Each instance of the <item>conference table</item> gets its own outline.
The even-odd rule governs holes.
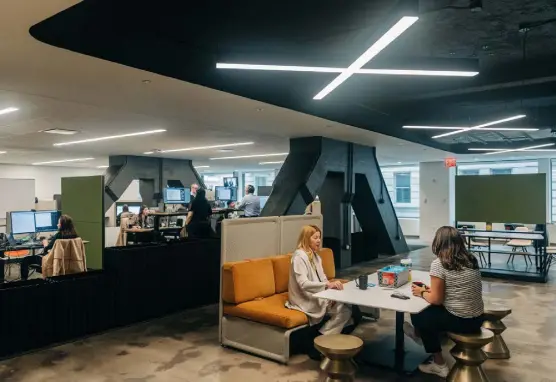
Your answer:
[[[374,273],[369,276],[369,283],[376,285],[363,291],[357,287],[354,281],[344,284],[344,290],[330,289],[317,293],[315,297],[352,305],[390,310],[395,311],[395,334],[381,339],[366,341],[358,358],[364,362],[374,365],[392,368],[401,373],[411,373],[415,371],[420,363],[424,362],[430,355],[425,352],[423,347],[416,344],[412,341],[405,342],[405,336],[403,332],[404,314],[419,313],[431,305],[422,298],[411,295],[411,282],[395,289],[380,287],[378,283],[378,274]],[[428,272],[412,270],[412,281],[420,281],[430,286],[430,276]],[[391,297],[394,292],[400,292],[410,297],[407,301]]]

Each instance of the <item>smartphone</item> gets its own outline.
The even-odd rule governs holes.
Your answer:
[[[401,300],[406,300],[410,299],[410,297],[401,293],[397,292],[391,295],[392,298],[403,299]]]
[[[420,287],[427,287],[425,286],[427,285],[422,282],[416,281],[412,283],[414,285]]]

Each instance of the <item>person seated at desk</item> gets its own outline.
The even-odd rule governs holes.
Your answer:
[[[313,295],[326,289],[343,289],[343,284],[339,281],[329,281],[326,276],[322,265],[322,261],[318,253],[321,247],[321,230],[316,226],[303,226],[298,241],[297,248],[292,257],[289,276],[287,308],[301,311],[307,315],[312,330],[307,343],[308,355],[313,359],[318,359],[320,355],[313,346],[314,338],[320,335],[338,334],[342,333],[347,334],[353,332],[361,317],[352,317],[360,314],[359,309],[354,310],[348,305],[314,297]],[[331,317],[325,322],[325,316]]]
[[[424,287],[412,286],[413,295],[421,297],[432,305],[420,313],[411,315],[412,326],[409,322],[404,322],[404,332],[417,343],[424,346],[426,352],[434,354],[432,362],[419,365],[419,369],[424,373],[434,374],[444,378],[449,374],[449,368],[441,353],[440,333],[453,332],[468,334],[480,331],[483,322],[484,305],[482,297],[481,275],[477,260],[466,248],[464,239],[454,227],[445,226],[438,229],[432,244],[432,251],[438,257],[432,262],[430,271],[431,281],[430,287]]]
[[[129,209],[128,205],[123,205],[122,210],[122,211],[118,216],[118,220],[120,220],[122,218],[128,218],[132,216],[134,214],[130,212]]]
[[[58,239],[74,239],[79,237],[75,229],[72,218],[68,215],[61,215],[58,222],[58,230],[55,235],[51,236],[49,240],[43,240],[44,251],[43,251],[42,255],[35,255],[24,257],[21,263],[21,279],[25,281],[28,277],[29,269],[29,265],[42,265],[42,257],[47,254],[51,250]]]
[[[211,234],[211,228],[209,218],[212,214],[212,209],[206,197],[206,191],[202,188],[197,190],[196,196],[193,202],[191,203],[189,211],[187,215],[186,222],[188,237],[195,238],[208,238]]]
[[[146,205],[143,205],[140,210],[139,214],[136,216],[135,227],[140,228],[149,228],[150,224],[149,219],[149,215],[150,211]]]
[[[236,208],[244,211],[244,217],[258,217],[261,211],[260,202],[260,198],[254,195],[255,189],[253,185],[248,185],[245,190],[246,194],[242,201]]]

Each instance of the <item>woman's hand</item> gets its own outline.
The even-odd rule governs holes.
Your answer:
[[[421,297],[423,292],[427,291],[427,288],[423,286],[424,287],[415,286],[417,285],[412,285],[412,292],[414,296]]]
[[[326,285],[327,290],[328,289],[332,289],[343,290],[343,284],[339,281],[328,281]]]
[[[48,246],[48,240],[44,239],[42,241],[43,246],[46,247]]]

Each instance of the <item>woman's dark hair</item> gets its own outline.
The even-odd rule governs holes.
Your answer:
[[[60,222],[60,227],[59,231],[61,235],[68,236],[73,235],[77,236],[77,232],[76,232],[72,218],[68,215],[61,215],[59,220]]]
[[[205,200],[206,202],[206,190],[203,188],[199,188],[195,197],[195,200],[199,199],[200,200]]]
[[[469,253],[465,245],[465,241],[456,228],[449,226],[443,226],[437,230],[435,237],[432,244],[432,251],[439,259],[443,267],[448,270],[460,270],[464,268],[478,269],[479,267],[477,259],[473,255]]]
[[[139,216],[142,216],[144,212],[145,209],[148,209],[147,205],[142,205],[139,212]]]

